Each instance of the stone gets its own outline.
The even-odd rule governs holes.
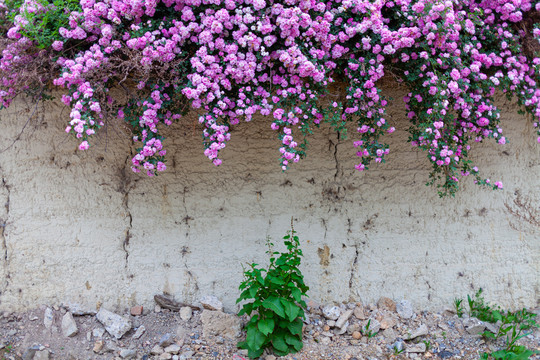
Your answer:
[[[159,355],[163,353],[164,353],[164,351],[162,347],[158,345],[156,345],[151,349],[150,353],[153,355]]]
[[[364,326],[362,327],[364,335],[370,332],[373,334],[378,333],[381,328],[381,325],[379,321],[373,318],[371,318],[366,321],[364,321]],[[369,323],[369,327],[368,325]]]
[[[349,324],[348,320],[344,325],[336,330],[335,329],[335,334],[338,335],[342,335],[346,332],[349,325]]]
[[[137,351],[133,349],[122,349],[120,352],[120,357],[123,359],[132,359],[137,357]]]
[[[165,352],[173,354],[178,354],[180,352],[181,348],[180,346],[176,344],[172,344],[165,348],[164,351]]]
[[[172,354],[168,353],[164,352],[166,353],[162,353],[159,357],[159,359],[162,359],[167,360],[172,359]]]
[[[161,311],[161,306],[159,305],[155,305],[154,310],[155,313],[160,313]]]
[[[366,319],[366,315],[365,315],[363,306],[360,305],[360,306],[355,307],[355,309],[353,311],[354,316],[358,319],[360,320],[364,320]]]
[[[482,333],[485,330],[486,326],[484,323],[476,318],[468,318],[463,321],[463,325],[467,333],[473,335],[478,335]]]
[[[92,331],[92,333],[93,337],[98,338],[102,338],[106,330],[100,327],[98,328],[94,328]]]
[[[142,325],[138,327],[135,333],[132,337],[134,339],[138,339],[145,333],[146,329],[144,325]]]
[[[335,326],[339,328],[343,328],[344,325],[353,313],[353,310],[347,310],[341,314],[336,322]]]
[[[186,351],[181,354],[179,358],[181,360],[187,360],[192,358],[195,353],[192,351]],[[241,350],[238,351],[241,352]],[[235,359],[234,356],[233,359]]]
[[[336,321],[332,320],[328,320],[326,323],[326,326],[324,326],[329,328],[326,330],[327,332],[330,327],[335,327],[336,325]]]
[[[104,326],[106,331],[117,339],[119,339],[127,332],[131,329],[131,325],[130,321],[121,316],[114,313],[103,308],[102,307],[96,315],[97,320]]]
[[[399,352],[403,351],[405,347],[405,343],[401,340],[399,340],[395,342],[389,348]]]
[[[357,340],[361,338],[362,338],[362,334],[358,331],[354,331],[352,334],[352,337]]]
[[[377,305],[379,309],[391,311],[396,311],[396,306],[395,302],[391,299],[387,297],[381,297],[378,302]]]
[[[22,360],[32,360],[39,349],[39,347],[37,346],[33,346],[25,350],[25,351],[22,356]]]
[[[320,339],[322,345],[328,346],[331,342],[331,338],[329,337],[322,337],[321,340]]]
[[[49,360],[49,356],[50,354],[48,350],[42,350],[36,352],[33,358],[33,360]]]
[[[325,306],[322,310],[324,317],[329,320],[337,320],[339,317],[341,313],[341,311],[339,307],[335,306],[332,306],[328,305],[330,306]]]
[[[223,305],[221,301],[216,297],[211,295],[206,295],[208,296],[204,296],[199,300],[202,305],[204,309],[206,309],[216,311],[223,311]]]
[[[413,317],[414,313],[413,307],[411,302],[407,300],[401,300],[400,302],[396,304],[396,310],[399,315],[402,319],[409,319]]]
[[[180,317],[183,321],[187,321],[186,322],[190,320],[192,316],[192,309],[191,307],[185,306],[180,309]]]
[[[484,322],[486,329],[495,334],[498,333],[500,327],[502,323],[500,320],[496,323]]]
[[[130,314],[134,316],[138,316],[142,315],[143,311],[143,306],[139,305],[131,307],[130,312]]]
[[[103,340],[99,340],[94,343],[93,350],[95,353],[99,353],[103,348],[104,346],[104,342]]]
[[[407,347],[405,351],[408,353],[422,353],[426,352],[426,344],[424,343],[418,343],[411,346]]]
[[[382,332],[383,337],[387,340],[391,341],[395,340],[395,339],[397,336],[395,332],[392,328],[388,328]]]
[[[387,330],[386,329],[392,328],[397,325],[397,319],[393,316],[385,316],[380,322],[381,326],[379,327],[383,330]]]
[[[204,310],[201,314],[201,319],[203,332],[203,336],[207,338],[211,336],[222,336],[231,339],[235,339],[239,335],[241,328],[240,319],[236,316],[224,313],[220,311],[214,311]]]
[[[92,308],[88,308],[81,305],[77,303],[67,303],[69,304],[64,304],[62,305],[66,310],[70,312],[74,315],[79,316],[92,315],[92,316],[96,314],[96,310]]]
[[[159,346],[164,348],[174,343],[174,336],[170,333],[166,333],[160,338],[159,342]]]
[[[276,360],[276,357],[273,355],[267,355],[265,358],[265,360]]]
[[[424,336],[428,334],[429,330],[426,324],[421,324],[414,332],[407,337],[407,340],[411,340],[421,336]]]
[[[78,329],[72,314],[70,312],[66,312],[62,319],[62,332],[63,336],[67,337],[71,337],[76,335],[78,333]]]
[[[49,330],[50,330],[54,322],[54,314],[52,309],[47,307],[44,312],[44,320],[43,320],[45,328]]]

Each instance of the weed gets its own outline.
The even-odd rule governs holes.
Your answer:
[[[461,318],[462,317],[464,313],[463,306],[462,301],[463,303],[463,299],[459,298],[455,298],[454,301],[454,305],[457,316]]]
[[[305,301],[301,299],[309,289],[304,283],[304,278],[299,269],[302,253],[299,247],[299,242],[291,223],[291,229],[283,239],[288,251],[281,253],[273,251],[273,244],[267,238],[268,252],[270,264],[267,269],[258,268],[258,264],[252,263],[249,270],[244,269],[245,280],[241,284],[239,288],[242,292],[237,302],[252,299],[254,300],[243,305],[238,315],[246,314],[252,316],[245,328],[247,332],[246,340],[238,343],[238,348],[247,349],[249,358],[255,358],[261,356],[265,349],[271,347],[276,355],[282,356],[299,351],[303,348],[302,335]]]

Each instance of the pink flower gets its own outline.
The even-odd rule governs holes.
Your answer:
[[[56,51],[61,51],[63,48],[63,42],[61,41],[54,41],[52,44],[52,48]]]
[[[81,142],[78,148],[80,149],[78,150],[87,150],[89,147],[89,145],[87,141],[82,141],[84,142]]]

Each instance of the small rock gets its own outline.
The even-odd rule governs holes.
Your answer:
[[[121,316],[107,310],[102,307],[97,314],[96,317],[99,322],[103,324],[108,333],[115,337],[116,339],[120,339],[123,335],[131,329],[131,325],[130,321]]]
[[[338,320],[336,322],[335,326],[339,328],[343,328],[344,325],[353,313],[353,310],[347,310],[339,316]]]
[[[400,352],[404,350],[405,344],[402,340],[398,340],[390,346],[390,348],[396,350],[394,351]]]
[[[485,330],[486,326],[483,322],[475,318],[468,318],[463,321],[464,329],[465,327],[466,332],[472,335],[477,335],[481,333]]]
[[[361,338],[362,338],[362,334],[358,331],[354,331],[352,334],[352,337],[357,340]]]
[[[53,311],[52,309],[47,307],[44,312],[44,325],[46,329],[50,330],[54,322],[54,316]]]
[[[385,330],[381,333],[386,340],[391,341],[395,340],[397,336],[395,332],[392,328],[389,328]]]
[[[201,298],[200,301],[204,309],[206,309],[214,311],[223,311],[223,305],[221,301],[216,297],[211,295],[208,295]]]
[[[349,323],[348,321],[340,328],[337,329],[339,330],[335,330],[336,335],[342,335],[346,332],[349,325]]]
[[[89,343],[92,339],[92,331],[91,333],[90,331],[86,333],[86,338]]]
[[[63,307],[73,314],[77,316],[92,315],[92,316],[96,314],[96,310],[95,309],[83,307],[82,305],[75,303],[70,303],[68,304],[64,304]]]
[[[187,321],[186,322],[190,320],[192,316],[192,309],[193,308],[185,306],[187,307],[182,307],[180,310],[180,317],[183,321]]]
[[[99,353],[103,348],[104,346],[104,342],[103,340],[99,340],[94,343],[93,350],[95,353]]]
[[[321,338],[321,344],[326,346],[330,344],[331,342],[331,338],[329,337],[325,337]]]
[[[500,327],[502,323],[500,320],[498,322],[494,324],[495,323],[484,322],[486,329],[495,334],[498,333]]]
[[[265,360],[276,360],[276,357],[273,355],[267,355],[265,358]]]
[[[422,324],[410,335],[407,338],[407,340],[411,340],[417,338],[417,337],[427,335],[429,331],[427,325],[423,324]]]
[[[364,320],[366,319],[366,315],[365,315],[363,306],[360,305],[360,306],[355,307],[353,313],[356,318],[360,320]]]
[[[122,349],[120,352],[120,357],[124,359],[129,359],[136,358],[137,354],[137,351],[133,349]]]
[[[161,307],[159,305],[155,305],[154,310],[155,313],[160,313],[161,311]]]
[[[339,317],[341,313],[341,311],[339,307],[335,306],[325,306],[322,310],[323,314],[326,319],[333,320],[337,320]]]
[[[33,360],[49,360],[49,356],[50,354],[48,350],[42,350],[36,352],[33,358]]]
[[[391,328],[393,328],[396,324],[397,326],[397,318],[396,320],[394,316],[386,316],[380,321],[381,326],[380,328],[384,330]]]
[[[179,358],[180,360],[184,360],[191,359],[195,353],[192,351],[186,351],[181,354]],[[241,352],[241,350],[238,351]],[[234,357],[233,358],[234,360]]]
[[[181,348],[180,346],[176,344],[172,344],[164,349],[165,352],[173,354],[178,354],[180,352]]]
[[[324,326],[329,328],[325,331],[328,331],[330,327],[335,327],[336,325],[336,321],[332,320],[329,320],[325,323],[328,325]]]
[[[381,297],[378,302],[377,304],[378,308],[385,310],[392,311],[396,311],[396,306],[395,302],[391,299],[387,297]]]
[[[174,336],[168,332],[161,337],[159,342],[159,346],[164,348],[174,343]]]
[[[406,300],[403,300],[396,304],[396,310],[400,317],[404,319],[409,319],[413,317],[414,313],[413,306],[412,308],[412,303]]]
[[[372,334],[376,334],[381,329],[381,325],[379,321],[373,318],[371,318],[367,320],[369,321],[365,321],[365,323],[362,329],[363,329],[363,333],[366,334],[370,332]],[[368,325],[369,323],[369,327]]]
[[[222,336],[231,339],[235,339],[239,334],[241,329],[240,320],[237,316],[224,313],[220,311],[215,311],[203,310],[201,317],[203,336],[207,338],[210,336]]]
[[[164,352],[163,348],[158,345],[156,345],[151,349],[150,353],[153,355],[159,355],[163,353],[165,353]]]
[[[94,328],[92,331],[92,333],[93,337],[98,338],[102,338],[105,332],[105,329],[101,328]]]
[[[39,349],[39,347],[37,346],[33,346],[25,350],[25,351],[22,356],[22,360],[32,360]]]
[[[426,352],[426,344],[424,343],[417,343],[419,344],[415,344],[406,348],[406,352],[411,353],[422,353]]]
[[[142,315],[143,311],[143,306],[139,305],[131,307],[130,311],[131,315],[135,316],[139,316]]]
[[[132,337],[134,339],[138,339],[145,333],[146,329],[144,325],[142,325],[138,327],[135,333]]]
[[[71,337],[77,334],[78,333],[78,329],[73,317],[71,313],[70,312],[66,312],[62,319],[62,332],[63,336],[67,337]]]
[[[159,359],[162,359],[167,360],[172,359],[172,354],[168,353],[162,353],[159,357]]]
[[[8,331],[7,335],[9,336],[13,336],[17,334],[17,330],[13,329],[9,331]]]

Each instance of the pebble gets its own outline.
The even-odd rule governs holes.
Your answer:
[[[53,324],[54,320],[54,316],[53,311],[52,309],[47,307],[44,312],[44,320],[43,320],[45,328],[49,330],[50,330]]]
[[[378,302],[377,304],[378,308],[385,310],[392,311],[396,311],[396,306],[395,302],[391,299],[387,297],[381,297]]]
[[[66,312],[62,319],[62,324],[61,324],[63,336],[67,337],[71,337],[75,336],[78,332],[77,324],[76,324],[72,314],[70,312]]]
[[[325,306],[322,310],[323,314],[326,319],[333,320],[337,320],[339,317],[341,313],[341,311],[339,307],[335,306]]]
[[[205,295],[207,296],[203,296],[200,300],[200,302],[205,309],[216,311],[223,311],[223,305],[221,301],[216,297],[211,295]]]
[[[422,324],[410,335],[407,338],[407,340],[411,340],[421,336],[427,335],[429,331],[427,325],[423,324]]]
[[[352,333],[352,337],[357,340],[361,338],[362,338],[362,336],[361,332],[357,331],[355,331]]]
[[[92,329],[92,333],[93,337],[98,338],[102,338],[105,332],[105,329],[100,327]]]
[[[103,349],[104,345],[104,341],[102,340],[97,340],[94,344],[93,348],[93,352],[98,353]]]
[[[130,321],[121,316],[114,313],[103,308],[102,307],[96,315],[96,319],[104,326],[106,331],[117,339],[119,339],[127,332],[131,329],[131,325]]]
[[[144,325],[142,325],[138,327],[135,333],[132,337],[134,339],[139,339],[145,333],[146,329]]]
[[[192,315],[192,308],[190,307],[182,307],[180,310],[180,318],[184,321],[188,321],[191,319]]]
[[[353,310],[347,310],[339,316],[338,320],[336,321],[335,326],[339,328],[343,328],[343,327],[353,313]]]
[[[364,312],[363,306],[360,305],[360,306],[355,307],[355,309],[353,311],[354,316],[358,319],[361,320],[365,320],[366,318],[366,316]]]
[[[133,349],[122,349],[120,352],[120,357],[123,359],[131,359],[136,358],[137,354],[137,351]]]
[[[170,345],[174,342],[174,338],[172,334],[168,333],[166,333],[160,338],[159,342],[159,346],[164,348]]]
[[[172,344],[165,348],[164,351],[173,354],[178,354],[180,352],[181,348],[180,346],[176,344]]]
[[[400,302],[396,304],[396,311],[402,319],[409,319],[413,317],[414,313],[413,307],[411,302],[407,300],[401,300]]]
[[[154,355],[159,355],[163,353],[164,351],[162,347],[158,345],[155,345],[150,351],[151,354]]]
[[[143,311],[143,306],[139,305],[137,306],[135,306],[131,307],[130,312],[130,314],[134,316],[138,316],[142,315]]]

